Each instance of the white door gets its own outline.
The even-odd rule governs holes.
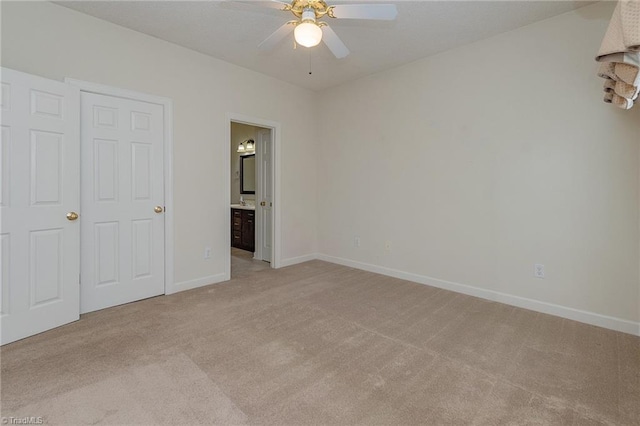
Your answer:
[[[75,215],[79,210],[79,94],[77,89],[62,83],[7,69],[2,67],[1,144],[2,183],[0,192],[1,232],[1,254],[2,264],[0,300],[1,343],[5,344],[79,319],[79,250],[80,222]]]
[[[258,228],[260,248],[259,252],[261,259],[268,262],[272,262],[272,208],[273,204],[272,165],[272,143],[271,130],[267,129],[259,129],[257,132],[257,146],[256,155],[258,158],[258,198],[260,201],[257,209],[259,224]]]
[[[81,209],[83,218],[81,232],[81,312],[83,313],[164,294],[164,228],[163,109],[160,105],[103,95],[81,92],[81,155],[82,161],[81,184]]]

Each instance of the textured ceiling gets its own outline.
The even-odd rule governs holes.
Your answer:
[[[293,34],[268,53],[258,50],[257,45],[293,16],[289,13],[261,7],[250,2],[221,1],[93,1],[55,2],[61,5],[114,23],[277,78],[302,87],[318,90],[341,84],[369,74],[399,66],[436,53],[498,34],[593,3],[578,1],[391,1],[380,2],[398,4],[398,19],[394,21],[372,21],[327,19],[331,26],[351,51],[350,55],[343,59],[337,60],[324,45],[309,49],[301,47],[293,50]],[[377,1],[328,1],[329,4],[372,3]],[[313,73],[309,75],[310,65]]]

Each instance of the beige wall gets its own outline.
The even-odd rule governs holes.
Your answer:
[[[230,161],[230,203],[235,204],[239,203],[240,197],[242,195],[244,200],[255,200],[255,194],[244,194],[240,194],[240,159],[241,153],[237,152],[238,145],[242,142],[248,139],[252,139],[257,140],[256,133],[257,127],[239,123],[231,122]]]
[[[229,142],[226,119],[228,113],[242,114],[281,123],[282,215],[282,258],[287,259],[315,252],[315,194],[302,189],[316,186],[315,145],[314,135],[307,133],[315,115],[314,95],[310,92],[271,78],[122,27],[50,3],[32,2],[2,2],[2,66],[58,80],[68,77],[144,92],[173,99],[174,113],[175,281],[182,282],[218,277],[225,272],[225,254],[229,249],[225,239],[230,230],[225,216],[229,208],[227,186],[229,157],[226,153]],[[203,253],[205,246],[212,247],[213,258],[205,261]]]
[[[639,318],[639,181],[640,108],[624,112],[601,102],[601,80],[595,76],[597,66],[593,59],[602,39],[612,10],[612,4],[597,4],[326,91],[321,96],[318,122],[331,124],[319,127],[320,152],[318,161],[319,251],[327,255],[436,279],[439,283],[463,285],[638,322]],[[547,278],[539,279],[533,277],[534,263],[545,264]],[[361,237],[361,248],[354,247],[354,236]],[[384,241],[392,242],[391,252],[384,251]]]

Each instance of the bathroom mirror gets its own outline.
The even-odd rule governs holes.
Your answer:
[[[255,154],[240,156],[240,194],[255,194]]]

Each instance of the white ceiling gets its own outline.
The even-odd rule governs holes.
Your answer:
[[[569,11],[594,2],[576,1],[409,1],[387,0],[380,3],[396,3],[398,8],[397,21],[327,20],[352,53],[344,59],[337,60],[324,45],[309,49],[301,47],[293,50],[293,35],[287,38],[272,51],[264,52],[257,49],[257,45],[285,22],[293,17],[291,13],[266,8],[247,2],[225,1],[89,1],[55,2],[64,6],[244,67],[266,74],[302,87],[319,90],[344,83],[369,74],[399,66],[433,54],[482,39]],[[329,5],[343,3],[373,3],[377,0],[353,1],[328,1]],[[309,76],[309,60],[313,74]]]

